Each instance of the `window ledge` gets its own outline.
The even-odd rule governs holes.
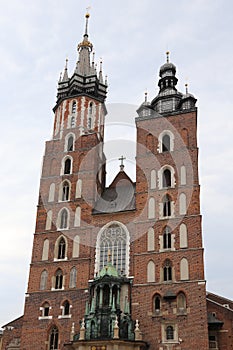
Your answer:
[[[64,287],[60,288],[53,288],[55,287],[51,288],[51,291],[60,291],[64,290]]]
[[[70,314],[68,315],[60,315],[59,314],[58,319],[68,319],[72,317],[72,315]]]
[[[39,315],[38,320],[49,320],[53,318],[53,316],[40,316]]]
[[[69,259],[66,257],[62,259],[54,258],[54,262],[61,261],[65,261]]]

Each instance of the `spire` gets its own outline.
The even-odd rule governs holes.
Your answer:
[[[85,18],[86,18],[85,31],[83,38],[83,41],[78,45],[79,59],[79,67],[78,72],[80,75],[87,76],[91,74],[90,56],[91,50],[92,52],[93,47],[92,43],[88,40],[88,27],[90,15],[87,11]]]
[[[167,63],[169,63],[169,58],[170,52],[168,50],[166,53],[167,59]]]
[[[186,95],[188,95],[188,83],[186,83],[185,86]]]
[[[68,73],[68,58],[66,58],[65,69],[64,67],[64,72],[62,80],[62,82],[64,82],[68,80],[69,80]]]
[[[102,57],[100,60],[100,64],[99,79],[100,83],[104,84],[103,83],[103,78],[102,69],[102,65],[103,61],[102,63]]]

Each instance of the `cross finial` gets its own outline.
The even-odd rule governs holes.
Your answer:
[[[86,9],[87,11],[85,16],[86,18],[86,24],[85,31],[85,35],[88,35],[88,20],[90,16],[89,11],[91,7],[87,7]]]
[[[169,63],[169,58],[170,52],[168,50],[166,53],[167,59],[167,63]]]
[[[145,94],[145,102],[147,102],[147,96],[148,94],[146,89]]]
[[[188,94],[188,83],[185,84],[186,94]]]
[[[120,171],[123,171],[124,170],[124,166],[123,162],[126,158],[122,156],[118,159],[121,161],[120,167]]]

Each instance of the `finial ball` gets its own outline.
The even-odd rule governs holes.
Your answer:
[[[88,18],[90,17],[90,14],[88,13],[87,12],[85,17]]]

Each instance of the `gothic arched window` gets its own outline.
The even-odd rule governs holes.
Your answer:
[[[47,288],[47,284],[48,274],[47,270],[43,270],[41,274],[40,283],[40,290],[46,290]]]
[[[163,198],[163,217],[171,216],[171,199],[169,195],[165,195]]]
[[[65,316],[69,315],[70,313],[70,305],[69,301],[66,300],[63,304],[62,307],[62,315]]]
[[[66,181],[65,181],[62,186],[62,201],[67,201],[69,200],[70,190],[70,186],[68,182]]]
[[[165,152],[170,151],[170,136],[166,134],[165,134],[162,139],[162,152]]]
[[[57,350],[58,348],[58,343],[59,333],[57,327],[54,326],[51,330],[50,332],[49,339],[49,350]]]
[[[169,169],[165,169],[163,172],[162,180],[163,186],[163,188],[170,187],[171,187],[171,171]]]
[[[74,149],[74,139],[72,135],[70,135],[67,141],[67,149],[68,153],[69,151],[73,151]]]
[[[76,286],[77,275],[77,271],[76,267],[72,267],[71,272],[70,270],[70,275],[69,288],[75,288]]]
[[[166,339],[169,340],[173,340],[174,338],[174,330],[173,326],[169,326],[171,325],[167,326],[166,331]]]
[[[64,174],[70,174],[71,172],[71,160],[72,159],[68,158],[65,160],[64,167]]]
[[[61,237],[61,238],[58,245],[58,254],[57,258],[60,259],[65,259],[66,245],[66,243],[63,237]]]
[[[168,226],[164,229],[163,234],[163,249],[170,249],[171,247],[171,230]]]
[[[63,274],[61,269],[59,269],[56,271],[55,278],[55,289],[62,289],[63,285]]]
[[[67,209],[64,208],[60,213],[59,227],[60,229],[64,229],[68,228],[68,213]]]
[[[166,281],[172,281],[172,266],[170,260],[167,259],[164,264],[163,271],[163,280]]]
[[[77,105],[75,100],[72,105],[72,113],[73,115],[76,111],[76,107]]]
[[[129,238],[125,229],[121,225],[117,224],[111,224],[99,233],[97,241],[97,264],[96,268],[98,273],[105,265],[107,265],[109,261],[115,267],[119,274],[123,274],[127,275],[128,273]]]

